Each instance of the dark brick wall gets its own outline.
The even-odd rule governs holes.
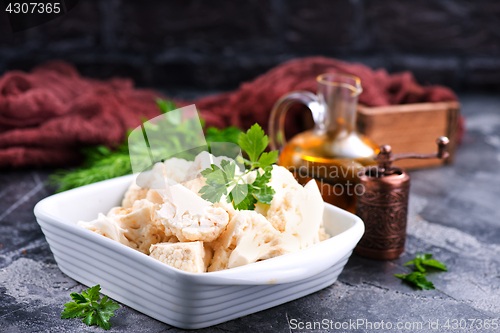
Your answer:
[[[176,1],[170,0],[80,0],[79,4],[64,16],[43,25],[15,34],[10,31],[5,13],[0,13],[0,72],[10,69],[27,69],[48,59],[59,58],[75,63],[84,75],[104,78],[116,75],[132,77],[139,85],[168,88],[230,89],[281,62],[296,57],[323,55],[351,61],[359,61],[373,67],[383,67],[392,72],[406,70],[412,70],[419,81],[425,84],[444,84],[457,90],[496,89],[500,87],[500,1],[492,0],[255,0],[244,1],[224,0],[217,1],[195,0]]]

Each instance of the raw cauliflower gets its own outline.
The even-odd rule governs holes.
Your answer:
[[[201,273],[206,271],[207,263],[211,257],[211,249],[208,247],[204,248],[203,242],[198,241],[196,242],[168,243],[159,243],[150,246],[150,257],[158,260],[170,266],[192,273]]]
[[[200,191],[202,187],[206,185],[206,178],[200,175],[199,176],[193,179],[186,180],[181,183],[182,185],[191,191],[199,196],[203,195],[202,194],[198,192]]]
[[[264,212],[268,221],[278,230],[283,233],[293,236],[298,243],[298,250],[320,242],[318,230],[322,227],[324,204],[317,183],[313,180],[309,181],[304,187],[299,184],[288,170],[283,167],[278,166],[274,166],[272,172],[272,177],[270,185],[276,192],[269,207]]]
[[[124,208],[128,208],[132,207],[135,201],[138,200],[145,199],[149,189],[145,188],[143,188],[137,185],[135,179],[130,185],[126,192],[122,201],[122,207]]]
[[[218,238],[225,228],[229,220],[229,216],[223,208],[217,207],[213,207],[210,202],[203,199],[179,184],[169,188],[169,193],[164,192],[165,201],[159,210],[156,211],[154,219],[158,225],[160,222],[169,232],[177,237],[181,242],[186,241],[200,241],[211,242]]]
[[[227,213],[229,217],[229,221],[230,220],[240,211],[238,211],[233,207],[232,203],[228,203],[223,196],[223,198],[218,202],[213,205],[215,207],[219,207],[224,209]]]
[[[215,251],[211,264],[208,271],[216,271],[241,266],[261,260],[271,258],[289,252],[283,245],[280,233],[269,223],[264,216],[254,211],[239,211],[230,221],[227,228],[218,241],[213,243]]]
[[[138,250],[149,255],[149,249],[151,245],[160,242],[167,242],[173,235],[160,224],[156,224],[151,218],[155,209],[155,205],[147,200],[143,199],[135,202],[131,208],[124,208],[118,207],[112,208],[104,220],[102,213],[97,220],[89,222],[78,222],[78,224],[86,228],[97,232],[110,238],[121,242],[128,246]]]
[[[302,219],[299,209],[299,202],[301,199],[299,193],[302,189],[302,187],[288,170],[283,167],[274,166],[272,171],[270,185],[276,192],[272,200],[270,205],[266,207],[261,204],[261,206],[257,207],[276,229],[282,232],[286,230],[285,229],[287,222],[293,219],[297,220],[297,221]]]
[[[191,161],[187,161],[183,159],[175,158],[170,158],[164,162],[164,176],[175,181],[175,182],[180,183],[186,181],[187,176],[187,172],[192,166],[195,163]]]
[[[79,221],[77,224],[87,229],[114,240],[130,247],[132,247],[128,239],[123,234],[127,231],[117,226],[113,219],[110,218],[99,212],[97,219],[92,221],[88,222]]]
[[[205,214],[201,216],[197,215],[184,214],[180,220],[172,219],[167,224],[170,231],[181,241],[193,241],[198,240],[200,241],[211,242],[218,238],[225,228],[229,220],[229,217],[227,213],[224,209],[216,207],[207,207],[205,210]]]

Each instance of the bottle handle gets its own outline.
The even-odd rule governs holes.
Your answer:
[[[321,127],[321,124],[324,123],[324,108],[320,102],[318,96],[308,91],[294,91],[296,92],[291,92],[285,95],[279,100],[275,104],[272,109],[269,121],[269,127],[270,145],[272,150],[281,150],[286,144],[285,131],[284,133],[285,117],[287,112],[291,106],[297,103],[303,104],[311,110],[314,122],[316,127]]]

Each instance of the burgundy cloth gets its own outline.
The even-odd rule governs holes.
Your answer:
[[[162,95],[155,91],[134,89],[132,81],[127,79],[94,80],[81,77],[73,66],[58,60],[35,68],[29,73],[14,71],[6,73],[0,80],[0,167],[59,166],[74,164],[80,159],[79,147],[100,144],[111,145],[122,140],[128,129],[138,126],[143,118],[152,118],[159,114],[154,98]],[[205,97],[189,102],[178,102],[182,105],[195,103],[208,125],[220,127],[235,125],[245,129],[257,122],[266,129],[270,111],[273,105],[282,95],[295,90],[316,91],[316,76],[323,73],[348,73],[360,77],[363,91],[359,98],[360,102],[370,106],[379,106],[395,104],[457,100],[455,94],[447,88],[438,86],[423,87],[416,82],[411,73],[407,72],[390,75],[383,69],[373,70],[363,64],[352,64],[324,57],[311,57],[289,61],[280,65],[251,81],[243,84],[236,91]],[[287,117],[287,133],[294,133],[301,127],[302,117]]]
[[[79,152],[80,147],[101,144],[111,145],[122,141],[128,129],[140,126],[142,117],[152,118],[160,114],[154,99],[161,95],[155,91],[134,89],[132,80],[126,79],[112,79],[105,81],[94,80],[81,77],[73,66],[59,61],[53,61],[35,68],[29,73],[14,71],[6,73],[0,80],[0,168],[8,167],[45,166],[63,166],[79,163],[81,156]]]
[[[440,86],[420,86],[409,71],[390,75],[383,69],[374,70],[362,64],[356,63],[349,63],[330,58],[320,57],[309,57],[289,61],[274,68],[250,82],[244,83],[236,91],[198,99],[195,103],[209,126],[224,127],[230,125],[235,125],[245,129],[257,122],[265,129],[267,129],[269,115],[273,105],[282,95],[295,90],[304,90],[316,92],[317,88],[316,76],[325,73],[345,73],[354,75],[360,78],[363,91],[359,98],[359,102],[369,106],[380,106],[398,104],[457,100],[457,96],[448,88]],[[302,117],[294,117],[293,115],[286,118],[286,125],[287,133],[296,133],[302,126]]]

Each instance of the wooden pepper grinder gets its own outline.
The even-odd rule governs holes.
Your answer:
[[[361,256],[369,258],[386,260],[398,258],[404,251],[405,247],[410,178],[409,174],[397,167],[392,167],[392,162],[402,159],[415,158],[419,159],[436,158],[446,159],[449,155],[446,151],[446,147],[449,142],[447,137],[437,138],[438,152],[430,154],[419,154],[407,153],[392,155],[392,148],[388,145],[380,146],[380,152],[376,158],[378,165],[365,168],[359,174],[360,183],[365,191],[357,197],[356,214],[365,222],[365,233],[354,251]]]

